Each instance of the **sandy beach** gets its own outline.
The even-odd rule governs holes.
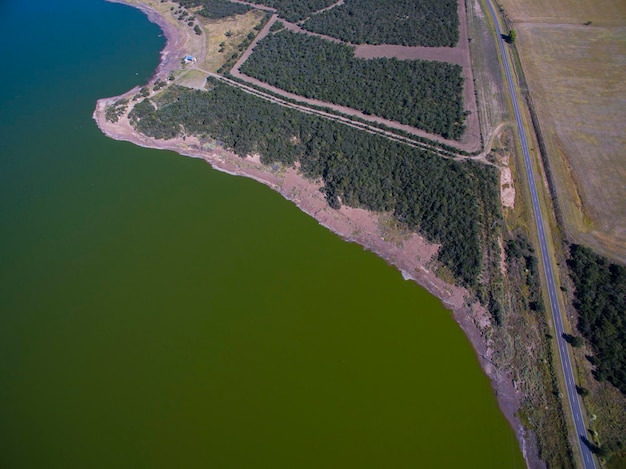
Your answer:
[[[405,278],[416,282],[441,300],[450,311],[472,344],[482,368],[491,381],[501,409],[515,431],[525,458],[529,467],[537,467],[538,457],[528,444],[524,429],[515,415],[520,405],[521,397],[513,385],[511,377],[496,368],[491,361],[493,351],[486,333],[491,327],[491,317],[484,307],[478,303],[469,301],[470,295],[464,288],[448,284],[438,277],[428,267],[437,253],[438,246],[430,243],[416,234],[405,234],[400,241],[397,237],[387,240],[381,228],[381,214],[343,206],[340,210],[330,209],[319,190],[319,186],[301,176],[296,167],[276,172],[261,164],[259,155],[250,155],[246,158],[241,158],[225,149],[205,151],[198,140],[192,137],[163,140],[149,138],[136,132],[127,118],[127,111],[114,124],[105,118],[106,107],[123,98],[131,98],[140,90],[139,86],[119,96],[100,99],[93,114],[95,121],[104,134],[113,139],[131,142],[142,147],[171,150],[185,156],[203,159],[215,169],[234,175],[252,178],[274,189],[324,226],[347,241],[354,242],[375,253],[400,270]],[[181,58],[196,51],[186,49],[190,41],[182,36],[194,33],[190,28],[176,28],[156,10],[135,1],[109,0],[139,8],[155,23],[161,27],[167,39],[167,45],[161,53],[161,62],[150,83],[167,79],[171,72],[179,68]]]

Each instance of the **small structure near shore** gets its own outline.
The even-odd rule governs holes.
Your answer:
[[[197,60],[197,58],[191,55],[186,55],[183,60],[185,64],[191,63],[195,63]]]

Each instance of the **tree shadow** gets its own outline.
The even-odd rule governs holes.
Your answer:
[[[584,340],[581,337],[568,334],[564,332],[562,335],[563,339],[569,344],[573,347],[580,347],[584,344]]]
[[[597,445],[584,436],[580,436],[581,440],[589,449],[592,453],[600,457],[605,457],[609,456],[610,452],[607,449]]]

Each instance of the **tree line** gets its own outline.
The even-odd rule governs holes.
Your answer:
[[[595,366],[594,376],[599,380],[608,380],[624,394],[626,394],[626,267],[611,263],[605,258],[594,253],[590,249],[580,245],[572,245],[570,252],[571,256],[568,262],[571,277],[575,286],[575,306],[578,312],[578,321],[577,328],[590,343],[595,355],[589,359]]]
[[[299,161],[302,173],[308,178],[324,181],[323,191],[330,206],[336,208],[343,204],[375,211],[390,211],[396,219],[433,242],[442,243],[437,258],[454,273],[461,283],[471,288],[477,285],[482,266],[481,238],[489,237],[491,223],[486,223],[486,216],[498,205],[497,174],[495,168],[470,161],[458,162],[433,156],[430,152],[410,147],[342,124],[273,104],[209,77],[210,92],[171,86],[154,105],[148,98],[137,104],[130,114],[131,121],[138,131],[153,138],[166,139],[182,135],[194,135],[205,140],[216,141],[241,156],[259,152],[263,164],[279,163],[290,166]]]
[[[442,62],[415,60],[403,61],[392,58],[360,59],[355,57],[353,47],[335,43],[310,35],[284,30],[274,34],[269,34],[258,43],[253,53],[240,69],[245,74],[292,93],[350,107],[363,112],[407,124],[450,139],[459,139],[464,132],[463,87],[462,67]]]
[[[308,30],[327,35],[355,44],[397,44],[409,46],[444,47],[455,47],[459,39],[459,21],[457,9],[457,0],[345,0],[344,4],[325,11],[312,17],[304,23],[303,27]]]
[[[188,9],[201,6],[202,8],[196,13],[209,19],[218,19],[245,13],[251,9],[249,6],[241,4],[233,3],[227,0],[176,0],[180,5]]]

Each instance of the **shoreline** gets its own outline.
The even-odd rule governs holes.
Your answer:
[[[203,149],[199,141],[193,137],[159,140],[147,137],[135,131],[125,114],[115,123],[105,120],[106,107],[122,98],[131,98],[143,85],[138,85],[120,96],[98,99],[93,115],[96,124],[106,136],[115,140],[127,141],[142,147],[173,151],[181,155],[203,159],[215,169],[233,175],[251,178],[275,190],[325,227],[346,241],[353,242],[374,253],[399,270],[405,279],[414,281],[440,300],[446,309],[450,310],[472,346],[483,371],[491,381],[500,409],[516,434],[524,459],[529,467],[541,466],[534,444],[529,444],[527,433],[515,415],[520,407],[522,395],[514,387],[511,376],[494,366],[491,360],[493,349],[485,333],[491,326],[491,318],[485,308],[477,302],[468,304],[469,292],[464,288],[448,284],[427,268],[436,253],[439,245],[431,244],[415,233],[405,237],[401,242],[386,241],[382,236],[379,217],[384,215],[344,206],[339,210],[330,209],[319,190],[320,186],[299,175],[297,169],[290,168],[280,173],[275,173],[261,164],[258,154],[242,158],[222,148],[208,151]],[[160,55],[160,62],[149,84],[161,79],[167,80],[170,73],[179,67],[181,57],[194,52],[184,49],[186,42],[183,34],[155,10],[144,4],[125,0],[106,0],[137,8],[161,28],[166,38],[166,44]]]

